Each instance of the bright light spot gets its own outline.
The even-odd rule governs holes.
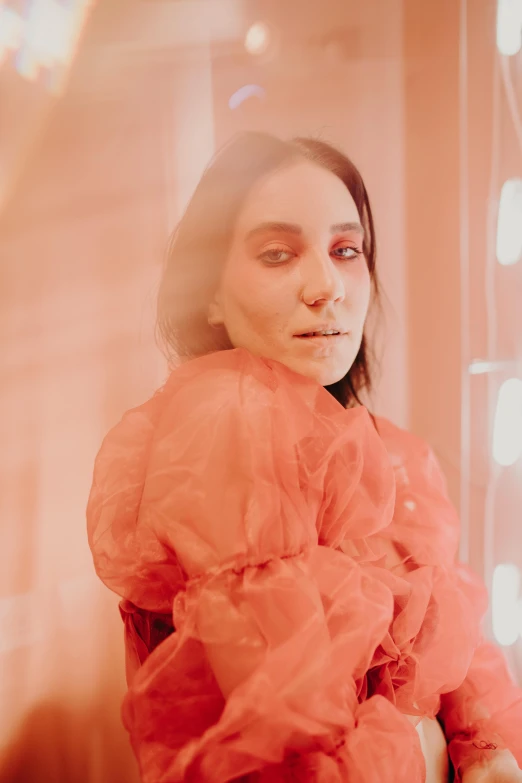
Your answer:
[[[67,67],[74,54],[87,12],[92,0],[32,0],[26,4],[26,9],[23,15],[5,7],[0,0],[0,65],[11,52],[16,52],[16,67],[20,74],[30,80],[36,79],[42,69],[59,71]]]
[[[490,362],[482,360],[473,360],[468,367],[469,375],[476,375],[494,372],[496,366],[494,362]]]
[[[522,256],[522,178],[512,178],[503,183],[499,205],[497,224],[496,255],[500,265],[511,265],[517,262]]]
[[[503,383],[499,390],[496,409],[495,413],[492,450],[495,461],[502,466],[512,465],[522,455],[522,381],[517,378],[511,378]]]
[[[23,30],[23,22],[20,16],[12,10],[4,6],[0,6],[0,66],[8,56],[11,51],[15,51],[21,46]]]
[[[498,643],[504,646],[509,646],[515,643],[519,637],[521,612],[519,595],[520,585],[520,571],[514,564],[498,564],[494,571],[492,589],[492,623],[494,635]]]
[[[498,0],[497,13],[497,47],[501,54],[507,56],[511,56],[520,51],[522,44],[522,0]]]
[[[63,7],[52,1],[43,2],[34,2],[26,23],[24,47],[28,56],[24,58],[26,68],[24,74],[27,78],[36,78],[40,67],[52,68],[59,63],[64,63],[68,58],[68,45],[71,35],[69,28],[69,14],[65,13]]]
[[[244,45],[248,52],[253,55],[259,55],[264,53],[268,49],[270,42],[270,32],[268,27],[265,23],[257,22],[252,25],[246,33]]]
[[[263,98],[265,95],[265,91],[261,86],[250,84],[252,85],[245,85],[239,88],[230,98],[228,103],[230,109],[237,109],[248,97],[254,97]]]

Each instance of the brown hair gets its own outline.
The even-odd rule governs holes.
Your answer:
[[[363,249],[372,281],[373,301],[379,300],[379,286],[376,271],[376,248],[373,218],[368,196],[362,177],[354,165],[344,154],[325,142],[308,138],[296,138],[287,143],[266,133],[248,132],[237,136],[218,152],[205,171],[169,243],[165,267],[159,290],[157,327],[160,338],[168,358],[181,357],[190,358],[232,347],[225,334],[208,325],[208,307],[218,283],[220,272],[229,248],[237,215],[248,192],[261,177],[295,160],[306,159],[334,173],[347,187],[356,205],[365,233]],[[371,391],[372,376],[367,338],[365,333],[353,364],[344,378],[326,388],[344,407],[360,402],[361,391]]]

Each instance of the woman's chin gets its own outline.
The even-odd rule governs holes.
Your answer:
[[[291,369],[308,378],[315,381],[322,386],[329,386],[334,384],[343,379],[349,371],[350,367],[343,363],[341,367],[338,363],[321,362],[285,361],[284,363]]]
[[[346,375],[348,371],[340,373],[327,373],[314,375],[313,377],[321,386],[325,387],[330,386],[342,380]]]
[[[278,349],[280,346],[255,346],[235,343],[234,347],[241,347],[258,356],[277,361],[298,374],[315,381],[322,386],[331,386],[345,377],[349,371],[352,363],[344,356],[323,356],[305,357],[297,355],[291,351]]]

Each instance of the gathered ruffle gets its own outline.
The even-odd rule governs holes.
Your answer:
[[[376,696],[359,705],[356,684],[364,675],[374,650],[388,627],[392,614],[391,595],[381,581],[372,577],[341,553],[319,546],[305,554],[283,559],[275,558],[262,564],[223,569],[189,580],[186,590],[176,596],[174,615],[176,633],[159,646],[136,673],[125,701],[124,718],[142,763],[143,781],[225,781],[271,768],[269,781],[299,770],[300,780],[379,781],[385,768],[388,780],[400,782],[408,770],[410,781],[423,781],[424,764],[413,726],[386,699]],[[163,744],[158,743],[158,726],[169,727],[162,730]]]
[[[462,685],[473,658],[483,607],[483,590],[469,574],[456,570],[452,563],[456,541],[449,504],[440,498],[436,475],[424,477],[434,496],[407,495],[381,437],[364,407],[345,411],[323,388],[274,362],[262,360],[238,349],[190,361],[174,372],[161,392],[126,416],[107,436],[98,455],[88,509],[89,538],[98,575],[120,596],[127,632],[129,687],[122,712],[146,783],[307,780],[322,783],[423,782],[425,769],[417,733],[405,715],[432,716],[438,711],[441,695]],[[387,568],[385,542],[405,549],[399,569]],[[156,622],[148,626],[143,611]]]

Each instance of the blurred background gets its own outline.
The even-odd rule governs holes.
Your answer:
[[[168,237],[213,151],[240,129],[261,129],[283,136],[314,135],[340,146],[361,169],[373,203],[379,248],[378,265],[385,293],[381,373],[373,409],[430,441],[441,463],[462,519],[461,557],[485,578],[493,601],[485,632],[503,646],[515,677],[522,679],[522,0],[24,0],[0,0],[0,783],[137,783],[137,772],[118,711],[125,686],[122,629],[115,598],[95,579],[86,540],[84,513],[95,454],[105,432],[127,408],[143,401],[165,379],[166,365],[153,339],[155,296]]]

